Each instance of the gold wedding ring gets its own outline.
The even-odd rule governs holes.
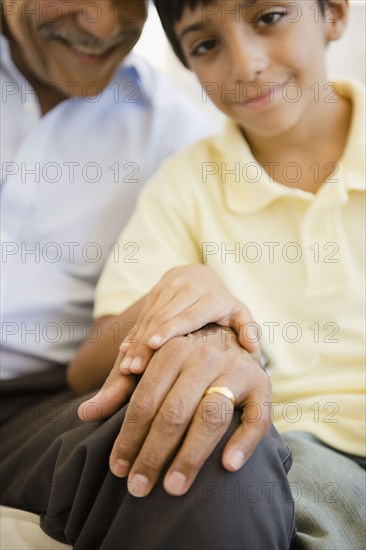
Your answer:
[[[237,404],[237,401],[234,394],[229,388],[220,386],[211,386],[206,390],[204,395],[216,394],[220,394],[223,395],[229,399],[230,399],[234,406],[235,408]]]

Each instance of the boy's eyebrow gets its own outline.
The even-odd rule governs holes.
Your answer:
[[[187,34],[191,32],[203,30],[205,28],[206,24],[201,22],[200,23],[196,23],[191,25],[187,27],[180,33],[179,38],[181,39]]]
[[[187,34],[190,32],[199,31],[204,29],[206,25],[206,22],[197,22],[187,27],[180,33],[179,38],[181,39]],[[259,1],[257,0],[242,0],[242,1],[238,3],[245,7],[250,7],[257,3]]]

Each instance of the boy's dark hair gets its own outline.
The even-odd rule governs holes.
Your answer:
[[[212,0],[154,0],[162,25],[175,53],[182,63],[187,67],[187,63],[174,30],[174,25],[181,19],[184,9],[188,7],[193,10],[200,4],[206,5],[212,3]],[[322,15],[324,15],[326,6],[329,2],[329,0],[317,0]]]

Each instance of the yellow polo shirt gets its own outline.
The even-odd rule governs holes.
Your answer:
[[[315,194],[278,184],[256,161],[236,125],[230,121],[221,136],[206,140],[168,161],[141,193],[137,209],[121,235],[101,277],[96,294],[95,317],[118,314],[147,293],[166,271],[176,266],[194,262],[205,262],[222,277],[230,291],[248,306],[260,327],[260,340],[272,376],[274,422],[279,431],[302,430],[310,432],[331,446],[356,455],[365,455],[365,372],[364,303],[365,215],[364,202],[365,180],[365,93],[363,85],[353,81],[341,82],[339,93],[352,101],[353,113],[347,145],[333,174]],[[296,165],[288,167],[288,177],[296,177]]]

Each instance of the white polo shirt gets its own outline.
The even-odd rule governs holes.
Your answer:
[[[138,194],[147,178],[153,174],[164,158],[215,132],[217,126],[174,85],[156,72],[144,61],[133,54],[127,58],[103,93],[92,98],[69,98],[42,117],[36,93],[13,64],[6,38],[1,36],[1,181],[2,289],[1,299],[2,335],[1,377],[10,378],[48,368],[58,363],[67,363],[73,356],[82,339],[90,333],[94,288],[102,268],[135,203]],[[137,244],[133,241],[123,244],[115,254],[127,268],[136,260]]]

